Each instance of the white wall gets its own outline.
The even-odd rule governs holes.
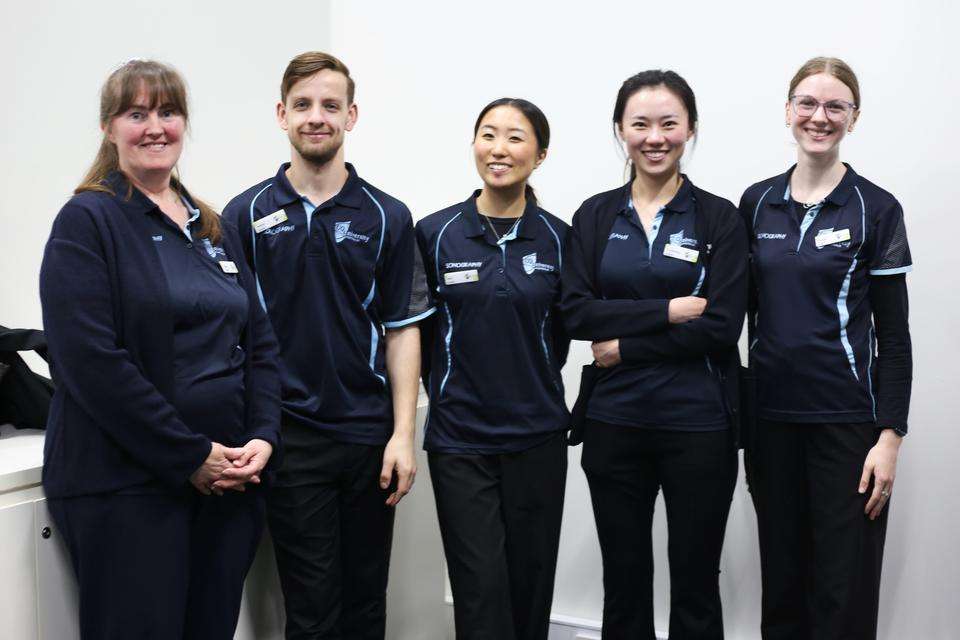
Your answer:
[[[0,155],[0,325],[39,327],[41,322],[37,282],[43,247],[55,216],[89,166],[99,145],[98,113],[100,88],[109,73],[130,58],[157,58],[178,68],[188,83],[192,128],[179,166],[185,183],[195,194],[219,208],[243,189],[275,173],[278,164],[289,157],[287,140],[275,123],[274,110],[282,74],[288,60],[301,51],[329,46],[329,6],[325,0],[289,0],[272,6],[261,2],[214,0],[209,2],[126,0],[100,0],[92,3],[59,0],[4,3],[0,32],[0,122],[3,128]]]
[[[822,6],[761,2],[690,3],[610,2],[569,3],[347,2],[332,2],[332,50],[349,65],[357,81],[360,122],[348,142],[348,157],[370,181],[405,200],[418,218],[464,198],[479,184],[468,147],[477,111],[491,99],[507,95],[525,97],[537,103],[549,117],[553,135],[549,158],[532,180],[546,208],[567,220],[585,197],[622,183],[622,161],[611,138],[610,119],[615,94],[624,77],[646,68],[671,67],[686,77],[698,95],[703,134],[685,168],[695,183],[736,202],[746,185],[784,170],[796,155],[782,117],[785,94],[791,73],[808,57],[826,54],[844,57],[860,75],[864,109],[856,132],[844,142],[844,157],[863,175],[892,191],[904,205],[916,269],[909,277],[915,357],[912,433],[903,446],[889,529],[881,604],[881,638],[956,638],[960,615],[955,603],[960,584],[960,561],[954,552],[960,487],[953,462],[960,437],[954,426],[960,403],[951,383],[960,349],[955,328],[960,320],[948,239],[960,233],[954,204],[959,196],[956,151],[960,139],[954,114],[960,93],[953,79],[960,50],[952,29],[960,16],[955,4],[928,0],[898,3],[843,2]],[[599,619],[602,600],[600,562],[586,484],[578,465],[580,449],[572,449],[554,611],[562,615]],[[734,640],[759,637],[759,575],[754,516],[748,495],[741,485],[734,497],[721,574],[727,633]],[[666,631],[668,596],[665,528],[659,504],[656,531],[658,629]],[[588,352],[577,344],[565,373],[569,400],[576,391],[576,373]],[[423,562],[436,562],[436,549],[423,549]],[[424,533],[435,522],[421,522]]]
[[[596,1],[567,9],[554,2],[509,3],[288,1],[283,3],[100,1],[94,3],[36,0],[5,5],[0,30],[0,123],[0,323],[10,326],[40,326],[36,276],[50,223],[91,160],[97,144],[97,92],[108,71],[128,58],[156,56],[181,69],[192,89],[193,133],[181,164],[187,185],[218,207],[243,188],[273,173],[288,149],[272,118],[280,76],[289,57],[303,50],[328,47],[347,62],[357,79],[360,122],[348,141],[348,156],[373,183],[405,200],[418,217],[464,198],[477,184],[469,149],[473,121],[479,108],[492,98],[510,94],[530,98],[546,111],[554,131],[549,158],[533,180],[547,209],[567,219],[586,196],[621,183],[622,164],[611,137],[609,119],[616,90],[623,78],[645,67],[670,67],[688,77],[700,100],[702,135],[686,170],[698,185],[735,200],[747,184],[787,167],[794,153],[781,116],[787,80],[803,59],[822,53],[844,56],[861,75],[864,109],[856,133],[845,142],[845,157],[863,174],[895,193],[904,204],[916,268],[910,279],[916,372],[911,435],[904,444],[889,531],[882,598],[881,638],[954,638],[960,617],[955,601],[960,584],[960,560],[953,551],[959,520],[954,456],[960,441],[955,425],[960,403],[951,383],[960,347],[954,328],[959,321],[948,240],[960,232],[952,204],[960,197],[954,155],[960,139],[953,115],[960,93],[953,79],[960,50],[952,30],[960,15],[954,4],[929,0],[898,4],[849,2],[822,6],[733,1],[708,5]],[[425,472],[398,518],[390,592],[391,639],[438,638],[450,621],[443,599],[441,553],[429,485]],[[602,595],[599,558],[586,486],[573,448],[554,610],[561,615],[598,619]],[[757,638],[759,594],[755,526],[748,497],[741,487],[734,498],[721,576],[728,638]],[[667,595],[664,524],[657,516],[657,628],[666,629]],[[567,370],[568,397],[576,390],[575,373],[586,356],[584,345],[576,345]]]

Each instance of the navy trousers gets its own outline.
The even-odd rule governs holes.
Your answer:
[[[58,531],[67,544],[79,585],[81,639],[86,640],[162,640],[181,639],[229,640],[233,637],[239,614],[244,580],[255,555],[263,529],[265,508],[261,490],[250,488],[244,493],[231,491],[222,496],[202,496],[191,488],[176,494],[159,490],[152,493],[97,495],[48,499],[48,506]]]

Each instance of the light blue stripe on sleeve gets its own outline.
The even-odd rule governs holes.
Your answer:
[[[870,270],[868,274],[875,276],[895,275],[899,274],[908,273],[913,270],[913,265],[906,265],[906,266],[894,268],[884,269]]]
[[[390,322],[384,322],[383,325],[385,328],[392,329],[403,327],[420,321],[430,316],[436,312],[436,307],[432,307],[413,317],[401,320]]]

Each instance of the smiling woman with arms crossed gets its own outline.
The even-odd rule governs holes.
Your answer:
[[[181,153],[187,121],[186,91],[181,77],[171,68],[153,61],[130,61],[110,75],[102,89],[100,119],[104,139],[92,168],[54,222],[40,274],[40,294],[56,389],[47,430],[42,480],[49,509],[70,553],[79,583],[81,636],[86,640],[133,638],[232,638],[238,617],[243,583],[263,529],[264,503],[258,484],[278,442],[279,400],[275,339],[256,298],[253,278],[245,266],[236,231],[222,224],[216,213],[189,194],[173,172]]]
[[[801,67],[790,82],[785,111],[786,123],[797,142],[798,163],[783,174],[755,184],[744,193],[740,209],[751,235],[752,275],[750,360],[758,380],[758,418],[756,433],[745,458],[758,520],[763,588],[762,631],[764,639],[873,639],[876,635],[880,574],[888,510],[900,442],[906,433],[912,370],[905,273],[912,269],[901,206],[892,195],[863,178],[840,159],[840,142],[853,130],[861,111],[858,80],[849,66],[837,58],[814,58]]]
[[[589,483],[603,562],[604,601],[603,639],[654,638],[653,599],[652,517],[658,490],[663,490],[667,513],[671,593],[669,635],[671,640],[723,638],[718,572],[727,516],[737,474],[735,414],[739,360],[736,350],[746,304],[746,248],[742,225],[733,204],[696,187],[679,169],[684,149],[698,129],[695,95],[685,80],[672,71],[648,70],[626,79],[618,93],[613,116],[614,131],[624,145],[632,166],[630,181],[621,187],[589,198],[575,214],[563,274],[563,312],[570,337],[593,341],[593,355],[602,370],[587,404],[582,464]]]

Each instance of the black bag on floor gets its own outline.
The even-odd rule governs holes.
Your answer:
[[[46,360],[47,345],[43,331],[24,329],[9,329],[0,325],[0,424],[10,423],[17,428],[45,429],[54,386],[51,380],[32,371],[17,352],[24,351],[34,351]]]

